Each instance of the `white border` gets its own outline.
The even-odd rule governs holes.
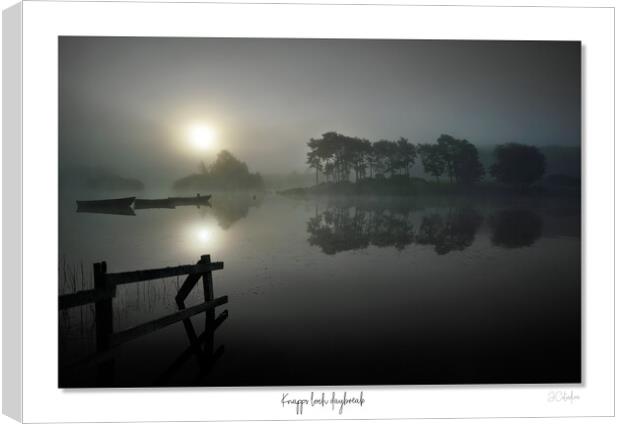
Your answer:
[[[265,4],[74,3],[25,1],[23,8],[23,264],[23,418],[25,422],[262,420],[339,418],[503,417],[608,416],[613,414],[613,232],[613,139],[613,8],[538,8],[372,6]],[[367,402],[362,409],[350,408],[344,417],[339,417],[331,411],[314,409],[300,417],[279,403],[283,388],[235,389],[180,389],[64,391],[57,389],[57,320],[57,285],[53,273],[40,271],[57,269],[57,157],[57,35],[79,35],[267,37],[479,39],[529,39],[582,40],[584,47],[584,225],[584,385],[564,386],[579,395],[579,401],[551,403],[547,401],[552,386],[502,386],[396,387],[364,388]],[[307,388],[284,391],[307,393]]]

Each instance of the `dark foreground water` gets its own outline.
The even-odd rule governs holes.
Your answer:
[[[229,296],[229,304],[217,308],[217,314],[227,308],[229,316],[199,350],[192,350],[183,324],[177,323],[111,350],[105,362],[84,365],[80,360],[95,353],[93,305],[62,311],[59,316],[60,352],[59,383],[61,387],[131,386],[346,385],[526,383],[580,382],[581,376],[580,216],[579,199],[384,199],[291,199],[278,196],[214,196],[211,207],[178,207],[172,210],[137,210],[135,216],[76,213],[75,200],[86,195],[64,193],[60,207],[60,294],[92,287],[92,262],[107,261],[109,273],[195,263],[203,253],[225,263],[224,270],[214,272],[214,296]],[[173,298],[183,280],[174,278],[119,287],[113,303],[115,332],[177,311]],[[202,301],[202,287],[198,285],[186,303],[196,304]],[[197,334],[205,329],[203,313],[191,319]]]

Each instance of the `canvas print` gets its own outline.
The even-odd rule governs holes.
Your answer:
[[[567,41],[70,37],[59,37],[59,242],[58,271],[59,387],[286,386],[520,384],[580,383],[582,379],[581,286],[581,43]]]

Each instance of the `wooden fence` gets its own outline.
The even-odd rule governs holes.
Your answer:
[[[100,373],[106,376],[100,383],[113,384],[110,350],[121,344],[145,335],[175,323],[182,321],[191,344],[191,349],[183,353],[180,358],[184,358],[194,349],[206,341],[208,346],[204,349],[213,351],[213,332],[228,316],[228,311],[223,311],[216,319],[215,308],[228,302],[227,296],[214,298],[212,271],[224,269],[224,262],[211,262],[210,255],[203,255],[195,265],[186,265],[156,269],[116,273],[108,273],[106,262],[95,263],[93,267],[94,275],[94,289],[59,296],[59,309],[62,310],[91,303],[95,304],[96,353],[80,363],[100,362]],[[116,295],[117,286],[126,284],[172,277],[182,275],[188,275],[174,298],[179,311],[140,325],[115,333],[113,323],[113,300]],[[204,302],[194,306],[186,307],[185,300],[202,278]],[[201,336],[197,336],[190,318],[194,315],[205,312],[205,331]],[[212,355],[215,360],[222,352],[221,348]]]

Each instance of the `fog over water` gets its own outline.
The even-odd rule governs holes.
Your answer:
[[[235,386],[449,384],[546,384],[583,382],[581,317],[581,43],[551,42],[60,37],[59,188],[59,387]]]
[[[135,216],[76,214],[72,198],[61,199],[61,278],[61,294],[92,286],[91,263],[105,259],[111,272],[193,263],[205,252],[226,265],[213,275],[215,296],[229,296],[229,318],[216,330],[212,346],[225,349],[215,363],[181,355],[191,345],[180,322],[114,349],[114,373],[108,374],[114,386],[180,385],[195,386],[276,385],[522,383],[579,382],[581,377],[580,292],[580,223],[578,199],[525,199],[499,200],[422,198],[410,199],[385,198],[299,200],[280,196],[214,195],[211,207],[139,210]],[[60,343],[61,386],[101,386],[96,367],[69,367],[74,362],[94,352],[93,310],[90,305],[60,313]],[[184,278],[173,278],[119,287],[114,302],[114,331],[123,330],[176,311],[174,297]],[[204,330],[205,317],[200,314],[191,319],[198,335]],[[202,287],[191,292],[188,306],[202,302]]]
[[[369,40],[124,38],[120,37],[61,37],[59,42],[60,66],[60,153],[62,171],[84,166],[101,168],[163,186],[195,169],[199,160],[211,161],[218,149],[228,149],[259,173],[305,171],[306,141],[330,130],[371,139],[407,137],[412,142],[432,142],[443,132],[467,139],[479,147],[512,141],[540,145],[578,145],[580,138],[580,43]],[[186,128],[193,122],[207,122],[217,130],[217,144],[211,152],[198,152],[187,145]]]

